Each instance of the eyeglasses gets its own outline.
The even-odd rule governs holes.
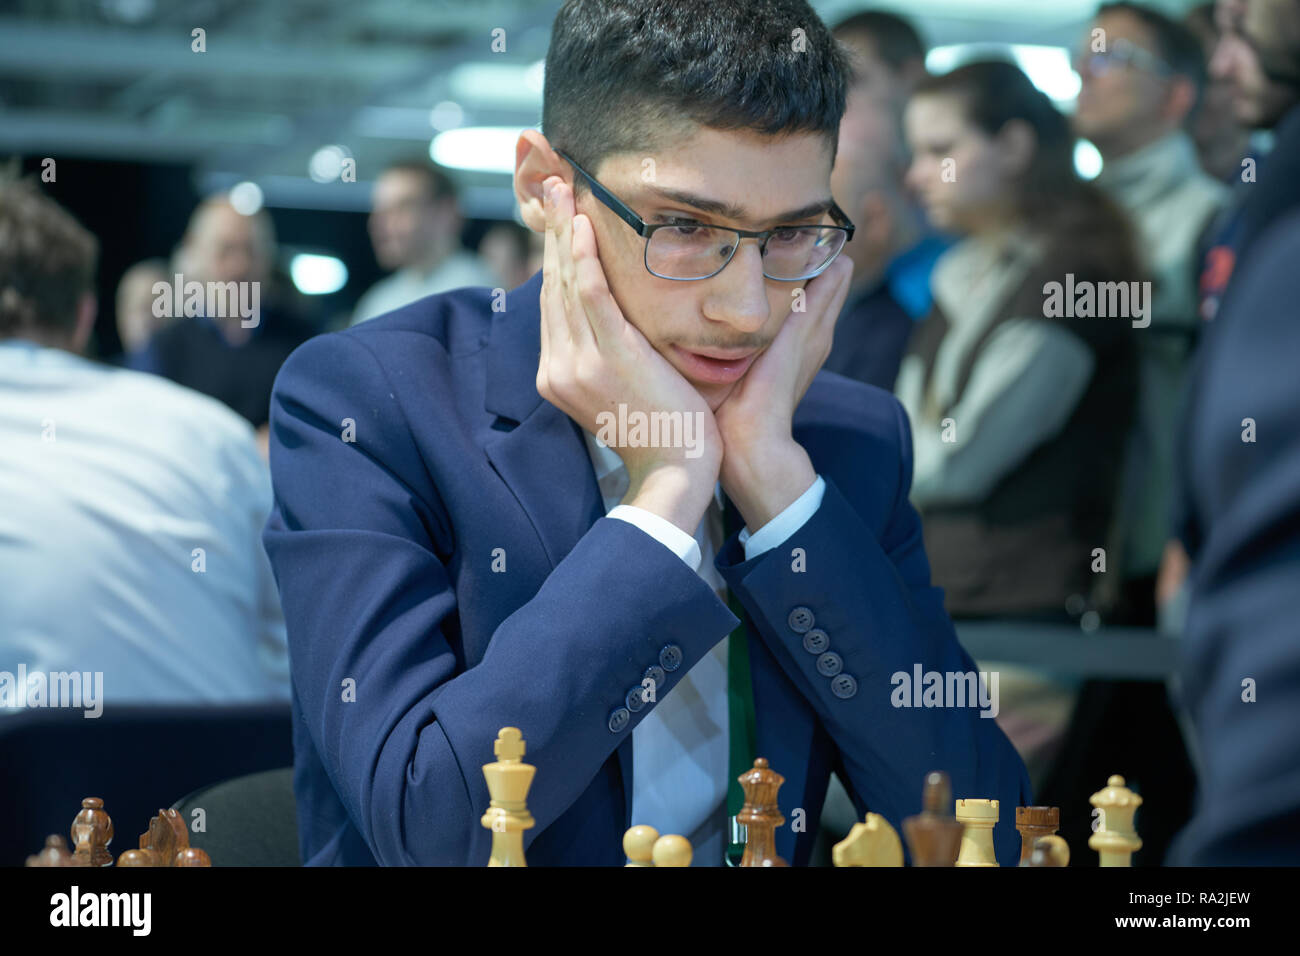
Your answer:
[[[1161,76],[1173,75],[1174,70],[1157,56],[1125,39],[1121,38],[1113,41],[1108,50],[1099,52],[1083,48],[1075,54],[1074,61],[1076,72],[1083,74],[1086,70],[1095,76],[1103,76],[1115,69],[1129,66]]]
[[[856,228],[833,200],[828,212],[840,225],[814,225],[780,226],[770,230],[751,231],[711,225],[683,219],[649,225],[560,149],[556,153],[564,158],[587,183],[596,197],[646,240],[644,259],[647,270],[656,277],[681,281],[708,279],[718,274],[731,261],[743,238],[759,239],[764,276],[777,281],[802,281],[817,276],[829,266],[853,235]]]

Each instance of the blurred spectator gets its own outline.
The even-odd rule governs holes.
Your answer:
[[[460,237],[463,221],[454,182],[446,172],[429,161],[417,160],[390,165],[378,178],[374,186],[369,230],[377,261],[384,270],[396,270],[394,274],[378,282],[361,297],[354,312],[352,324],[383,314],[422,297],[465,286],[497,287],[498,280],[479,258],[461,246]]]
[[[183,288],[175,289],[176,277],[168,277],[172,311],[186,316],[158,332],[132,365],[139,370],[153,372],[224,402],[260,430],[268,421],[271,388],[282,362],[315,331],[272,294],[271,280],[276,250],[272,221],[263,209],[250,216],[238,212],[223,195],[204,200],[192,215],[177,257]]]
[[[1231,185],[1240,183],[1241,162],[1250,149],[1250,129],[1237,119],[1232,103],[1232,85],[1223,78],[1209,76],[1200,106],[1193,114],[1190,131],[1196,144],[1202,168],[1217,179]],[[1205,3],[1192,9],[1183,20],[1200,42],[1207,65],[1211,59],[1220,39],[1216,21],[1214,3]]]
[[[124,273],[118,285],[116,295],[116,319],[119,338],[128,364],[144,350],[154,333],[173,321],[174,317],[154,315],[154,306],[157,295],[154,291],[155,283],[171,283],[173,277],[168,271],[167,263],[161,259],[148,259],[134,265]]]
[[[1016,617],[1068,624],[1086,607],[1094,588],[1094,548],[1107,544],[1126,437],[1134,419],[1138,386],[1138,363],[1129,316],[1067,318],[1047,305],[1050,283],[1097,290],[1102,282],[1132,283],[1141,277],[1130,227],[1121,210],[1073,170],[1073,138],[1067,121],[1016,66],[984,61],[923,82],[907,107],[905,125],[914,158],[907,177],[936,227],[965,235],[940,260],[933,274],[934,310],[917,331],[900,369],[896,391],[910,418],[914,448],[912,499],[920,512],[934,583],[945,590],[947,611],[954,617]],[[1077,691],[1072,681],[1056,681],[1028,668],[1001,666],[999,725],[1018,749],[1037,788],[1060,752]]]
[[[1203,532],[1192,575],[1192,597],[1183,639],[1182,696],[1193,723],[1202,765],[1196,812],[1170,857],[1172,865],[1294,865],[1300,854],[1300,739],[1291,722],[1300,711],[1300,649],[1295,624],[1300,610],[1300,428],[1300,382],[1295,373],[1295,357],[1300,354],[1300,324],[1295,313],[1300,294],[1300,211],[1294,210],[1259,239],[1242,265],[1215,329],[1214,349],[1206,351],[1197,388],[1189,394],[1189,426],[1185,432],[1189,507]],[[1250,441],[1243,441],[1242,417],[1250,417],[1257,430]]]
[[[540,266],[540,260],[535,268],[530,268],[533,264],[533,251],[537,234],[514,221],[504,222],[490,228],[479,243],[479,255],[485,265],[493,271],[506,289],[512,289],[526,282]]]
[[[1200,284],[1202,319],[1213,320],[1230,289],[1231,278],[1257,238],[1273,223],[1300,204],[1300,3],[1293,0],[1220,0],[1216,13],[1222,37],[1209,66],[1212,75],[1231,84],[1234,114],[1242,124],[1272,132],[1273,146],[1254,169],[1243,170],[1243,187],[1234,192],[1235,203],[1216,221]],[[1202,536],[1187,498],[1185,468],[1176,468],[1178,479],[1173,490],[1172,521],[1174,537],[1166,545],[1156,586],[1156,604],[1166,606],[1178,596]],[[1197,365],[1212,351],[1218,322],[1213,322],[1198,347]],[[1188,400],[1196,387],[1196,370],[1192,371],[1187,392]]]
[[[925,45],[915,27],[906,19],[887,11],[868,10],[852,15],[833,28],[836,39],[848,45],[854,54],[854,82],[860,89],[890,102],[901,109],[916,87],[927,76],[925,62],[926,54]]]
[[[1227,188],[1200,169],[1194,144],[1184,128],[1205,86],[1206,68],[1201,45],[1188,28],[1151,9],[1127,2],[1101,6],[1077,61],[1083,83],[1074,120],[1075,132],[1095,143],[1105,162],[1096,184],[1123,207],[1138,229],[1144,261],[1155,283],[1150,326],[1136,336],[1141,362],[1139,417],[1129,444],[1124,489],[1121,495],[1122,552],[1107,571],[1123,584],[1123,598],[1115,618],[1136,626],[1155,626],[1154,584],[1167,532],[1174,434],[1184,374],[1199,326],[1197,303],[1198,246],[1200,238],[1229,195]]]
[[[910,88],[924,56],[914,32],[897,29],[893,15],[859,14],[834,31],[853,57],[855,72],[841,126],[831,187],[838,204],[859,227],[844,250],[854,263],[852,286],[836,327],[833,348],[823,368],[887,389],[893,388],[899,365],[915,325],[931,310],[930,274],[947,244],[929,232],[920,209],[906,192],[903,181],[908,162],[901,129],[901,102],[893,98],[898,90]],[[902,65],[897,69],[876,52],[885,49]],[[880,22],[891,26],[882,36],[875,36],[870,29]]]
[[[912,496],[925,518],[926,542],[936,582],[947,589],[950,614],[1062,614],[1070,596],[1086,596],[1092,587],[1091,549],[1107,538],[1119,474],[1118,464],[1137,396],[1137,366],[1130,317],[1049,317],[1047,283],[1123,282],[1142,278],[1129,225],[1120,210],[1073,171],[1073,139],[1065,119],[1013,64],[972,63],[922,84],[907,109],[906,125],[915,158],[907,176],[936,226],[966,235],[940,259],[933,278],[935,309],[921,327],[899,373],[898,393],[911,417],[916,452]]]
[[[52,201],[25,185],[0,187],[0,449],[0,622],[0,671],[102,673],[100,704],[230,702],[288,699],[287,645],[275,583],[259,535],[271,505],[271,486],[247,423],[215,401],[155,377],[82,359],[97,308],[92,290],[99,245],[94,237]]]

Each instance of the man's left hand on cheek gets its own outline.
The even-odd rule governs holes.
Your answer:
[[[805,450],[792,438],[793,413],[829,354],[836,324],[848,291],[853,269],[852,261],[841,254],[822,274],[804,284],[802,295],[792,295],[793,308],[770,346],[754,363],[724,402],[715,411],[715,419],[723,439],[724,453],[720,476],[725,492],[736,505],[752,534],[791,504],[813,484],[817,475]]]

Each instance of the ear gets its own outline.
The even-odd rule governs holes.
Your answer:
[[[522,132],[516,144],[516,169],[514,177],[514,190],[524,224],[535,233],[544,234],[546,230],[543,191],[543,183],[552,176],[559,176],[571,184],[571,168],[552,148],[546,138],[538,131],[529,129]]]
[[[1024,173],[1031,165],[1037,142],[1036,133],[1026,121],[1016,119],[1008,121],[996,136],[1000,161],[1003,170],[1011,176],[1018,176]]]
[[[82,355],[91,337],[97,312],[97,301],[93,293],[86,291],[78,302],[76,325],[71,337],[71,350],[77,355]]]

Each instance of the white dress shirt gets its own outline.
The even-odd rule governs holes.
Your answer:
[[[426,296],[464,287],[499,287],[500,279],[475,254],[463,249],[446,257],[432,271],[424,272],[413,268],[401,269],[375,283],[357,302],[350,325],[354,325],[394,310]]]
[[[662,834],[674,833],[694,838],[697,865],[721,865],[725,841],[725,808],[729,771],[729,732],[727,679],[727,640],[722,640],[673,687],[672,693],[658,697],[633,732],[633,780],[632,823],[651,825]],[[693,538],[662,517],[636,507],[618,504],[628,489],[628,474],[615,450],[600,443],[592,434],[583,432],[608,516],[632,523],[679,556],[726,600],[726,586],[713,561],[723,541],[721,486],[716,487],[713,499]],[[739,536],[747,561],[788,539],[818,510],[824,491],[824,482],[819,476],[805,493],[751,537],[747,528]]]
[[[107,703],[230,703],[288,699],[288,656],[278,592],[259,536],[273,499],[269,478],[248,422],[215,400],[152,375],[102,365],[58,349],[12,339],[0,343],[0,615],[0,672],[102,672],[102,696]]]

